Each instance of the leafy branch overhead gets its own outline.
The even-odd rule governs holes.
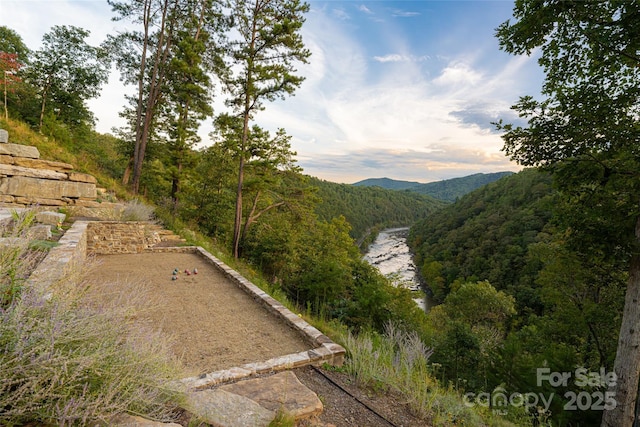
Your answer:
[[[554,173],[556,184],[569,202],[569,214],[562,218],[568,234],[567,244],[595,264],[604,261],[623,262],[627,265],[629,278],[614,368],[618,376],[617,386],[612,390],[616,395],[617,407],[604,413],[602,426],[631,426],[635,416],[640,360],[637,349],[640,345],[640,318],[636,308],[640,293],[640,214],[638,200],[640,196],[639,163],[637,149],[640,144],[640,70],[638,53],[640,49],[640,3],[636,1],[608,2],[548,1],[522,0],[517,2],[514,11],[515,22],[505,22],[496,30],[502,49],[514,54],[532,53],[535,48],[541,50],[540,63],[547,74],[542,88],[543,100],[525,96],[514,107],[528,122],[528,127],[518,127],[498,122],[498,128],[504,131],[505,152],[513,159],[524,165],[544,166]]]

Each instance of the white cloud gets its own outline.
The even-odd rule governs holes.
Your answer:
[[[418,12],[408,11],[397,9],[392,12],[392,16],[395,17],[399,17],[403,18],[408,17],[413,17],[418,16],[421,14]]]
[[[382,56],[374,56],[373,58],[375,61],[383,63],[388,62],[418,62],[428,60],[431,58],[428,56],[418,56],[398,54],[389,54]]]
[[[341,20],[350,20],[351,18],[349,14],[344,9],[338,8],[336,8],[332,10],[333,16]]]
[[[373,13],[368,7],[362,4],[358,6],[358,10],[367,14],[372,15]]]
[[[443,69],[439,77],[438,77],[433,81],[437,85],[445,86],[462,85],[476,85],[483,77],[482,73],[474,70],[468,65],[464,63],[452,63],[452,64]]]
[[[523,90],[523,81],[532,80],[531,63],[535,58],[511,58],[496,50],[488,56],[478,48],[465,56],[464,50],[456,50],[449,39],[435,44],[418,44],[407,38],[403,26],[409,24],[407,20],[372,24],[376,9],[361,5],[345,9],[332,2],[322,3],[312,2],[312,8],[303,27],[304,43],[313,52],[309,63],[297,68],[307,78],[291,98],[266,105],[266,109],[256,115],[257,123],[272,131],[283,126],[292,137],[292,144],[306,173],[340,182],[353,182],[367,177],[386,176],[398,179],[429,181],[475,173],[518,169],[501,154],[502,140],[491,129],[490,121],[506,114]],[[0,0],[0,8],[12,11],[10,19],[3,13],[0,17],[0,25],[8,25],[22,35],[31,48],[52,24],[90,25],[93,35],[100,39],[114,28],[106,2],[68,0],[31,2]],[[124,103],[124,89],[114,73],[101,98],[89,103],[99,119],[98,130],[105,131],[122,123],[118,115]],[[394,17],[417,17],[419,12],[391,11]],[[200,134],[204,136],[212,129],[208,122]],[[222,105],[222,97],[218,96],[214,104]],[[360,11],[350,17],[348,10]],[[501,65],[492,64],[499,59]]]
[[[269,128],[284,127],[292,137],[293,146],[306,173],[339,182],[353,182],[370,176],[382,176],[421,181],[442,179],[480,172],[518,169],[501,152],[502,140],[491,128],[490,121],[509,109],[505,98],[489,96],[491,88],[512,79],[523,65],[514,63],[495,75],[487,75],[487,71],[473,65],[473,58],[459,58],[450,62],[436,61],[430,64],[436,77],[431,79],[416,56],[398,53],[372,58],[369,64],[365,58],[365,48],[319,11],[307,22],[309,34],[308,45],[312,50],[311,66],[303,70],[308,77],[294,97],[271,105],[258,115],[258,122]],[[377,69],[376,80],[371,78],[372,68],[376,63],[384,67]]]

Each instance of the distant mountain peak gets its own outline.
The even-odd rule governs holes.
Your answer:
[[[367,186],[369,187],[376,186],[387,189],[396,190],[404,190],[409,189],[416,186],[423,185],[423,183],[417,182],[397,180],[386,177],[381,178],[371,178],[360,181],[351,185],[358,186]]]
[[[513,175],[513,172],[505,171],[506,172],[486,173],[478,173],[462,177],[428,183],[424,183],[408,181],[396,180],[388,178],[373,178],[367,179],[357,182],[351,185],[358,186],[376,186],[387,189],[394,190],[406,190],[428,195],[441,200],[450,201],[454,201],[460,197],[478,188],[495,181],[505,176]]]

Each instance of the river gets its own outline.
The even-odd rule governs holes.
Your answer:
[[[422,292],[423,296],[414,298],[414,300],[423,310],[427,310],[429,306],[427,297],[422,288],[416,272],[416,267],[413,261],[411,253],[406,241],[409,231],[409,227],[386,229],[380,232],[375,240],[367,249],[364,259],[379,270],[384,276],[391,276],[393,281],[396,286],[402,286],[412,290]]]

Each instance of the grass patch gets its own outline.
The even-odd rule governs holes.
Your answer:
[[[432,350],[426,347],[415,332],[406,332],[389,324],[384,334],[365,332],[355,335],[349,332],[339,338],[347,350],[347,359],[343,369],[360,385],[378,392],[391,392],[402,398],[415,415],[428,421],[429,425],[446,426],[500,426],[531,425],[524,412],[518,421],[514,423],[479,407],[472,408],[465,405],[461,395],[451,386],[443,386],[437,379],[437,367],[428,362]]]

